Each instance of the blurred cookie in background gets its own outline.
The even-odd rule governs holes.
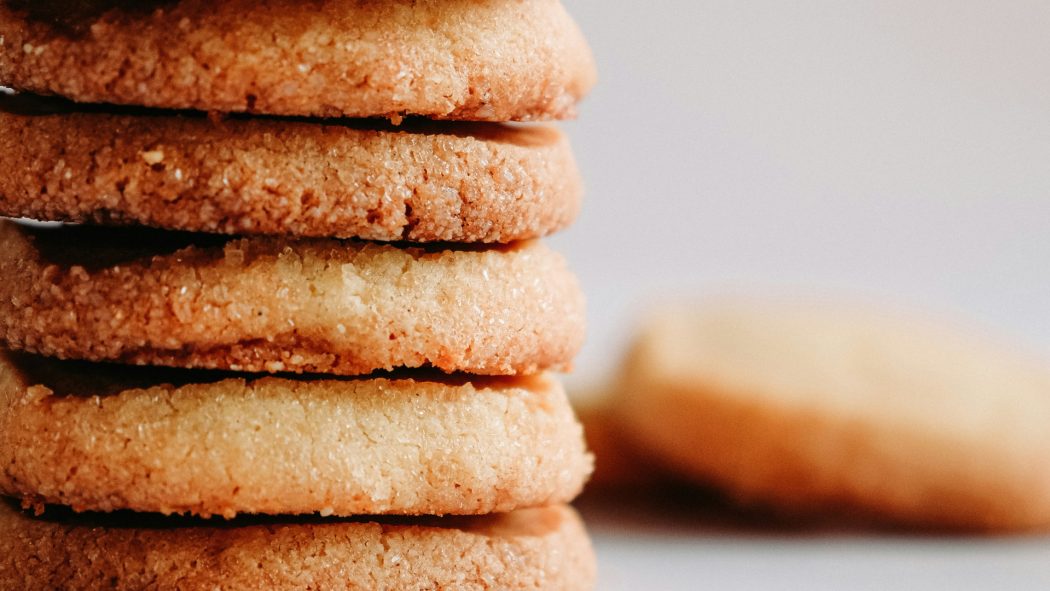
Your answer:
[[[612,386],[592,383],[581,387],[571,388],[569,394],[577,416],[583,426],[587,447],[594,456],[594,470],[585,490],[589,494],[600,495],[621,494],[630,491],[651,489],[666,484],[667,476],[652,463],[630,440],[626,439],[615,405]]]
[[[742,505],[773,510],[787,515],[842,516],[899,525],[988,531],[1046,529],[1050,526],[1050,365],[984,334],[912,313],[838,301],[758,298],[683,302],[659,308],[645,319],[618,380],[614,417],[624,441],[678,474],[699,484],[715,486]],[[603,456],[601,428],[583,411],[590,444],[598,457],[596,480],[616,475]]]

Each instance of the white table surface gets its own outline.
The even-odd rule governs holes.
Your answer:
[[[584,500],[579,505],[591,532],[599,559],[599,590],[608,591],[644,589],[658,591],[709,589],[727,590],[776,589],[837,590],[848,589],[1050,589],[1050,536],[1016,536],[995,538],[928,533],[879,531],[862,527],[778,525],[772,522],[734,516],[722,508],[656,507],[624,502]]]
[[[1041,350],[1050,351],[1050,25],[1050,3],[1040,0],[801,0],[667,0],[659,3],[565,0],[591,41],[599,62],[601,82],[569,129],[589,190],[584,213],[576,226],[553,240],[579,272],[590,299],[590,338],[570,384],[602,379],[614,369],[638,311],[669,294],[694,296],[726,290],[836,291],[899,302],[988,324]],[[966,538],[849,531],[786,533],[778,528],[682,525],[674,515],[657,517],[629,508],[586,512],[601,560],[601,589],[1014,589],[1050,587],[1050,538]]]

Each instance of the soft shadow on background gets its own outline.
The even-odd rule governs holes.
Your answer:
[[[770,0],[634,2],[565,1],[593,45],[600,67],[601,84],[582,106],[579,121],[567,124],[589,191],[579,224],[551,241],[572,261],[589,296],[590,338],[569,386],[602,380],[615,370],[635,318],[647,302],[674,294],[779,289],[856,294],[974,319],[1050,352],[1050,27],[1050,3],[1031,1],[932,1],[776,2]],[[1043,588],[1050,580],[1050,542],[1047,538],[961,539],[853,531],[790,531],[726,517],[716,509],[687,514],[643,504],[633,509],[583,503],[601,560],[601,589],[894,588]]]

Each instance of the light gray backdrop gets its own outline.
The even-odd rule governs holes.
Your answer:
[[[588,187],[584,213],[575,227],[553,241],[571,260],[587,288],[590,304],[591,337],[578,367],[583,376],[604,374],[616,357],[635,311],[653,294],[770,286],[833,290],[885,298],[973,317],[1050,350],[1050,3],[1043,0],[884,0],[880,1],[672,0],[658,2],[565,0],[594,47],[600,69],[600,85],[582,105],[579,120],[568,125]]]
[[[590,192],[579,224],[553,241],[572,260],[589,294],[591,330],[574,382],[597,380],[613,369],[634,315],[647,300],[672,292],[703,294],[728,288],[830,290],[886,299],[976,319],[1050,351],[1050,2],[1039,0],[631,1],[565,0],[591,41],[599,62],[601,83],[582,107],[579,121],[568,125]],[[760,531],[719,531],[640,516],[608,519],[590,514],[601,563],[601,589],[1045,588],[1050,582],[1050,541],[1043,539],[970,540],[874,536],[870,534],[790,536]]]

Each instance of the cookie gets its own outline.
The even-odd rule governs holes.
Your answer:
[[[522,378],[488,378],[411,374],[361,378],[262,376],[64,361],[8,352],[0,358],[0,492],[25,499],[27,505],[60,504],[91,511],[128,510],[232,517],[240,513],[349,515],[372,514],[479,514],[568,501],[577,495],[591,470],[591,458],[584,448],[582,433],[559,382],[545,375]]]
[[[849,303],[758,298],[665,306],[647,320],[624,369],[619,405],[620,420],[634,440],[683,474],[718,487],[745,503],[770,507],[789,513],[829,512],[888,523],[985,530],[1047,529],[1050,523],[1050,429],[1050,364],[1029,358],[985,335],[908,313]]]
[[[574,116],[576,103],[595,82],[593,57],[577,27],[558,0],[395,0],[380,2],[353,0],[323,0],[306,6],[295,0],[150,1],[86,0],[42,3],[14,0],[0,4],[0,84],[21,90],[68,97],[79,102],[96,102],[211,111],[335,117],[392,117],[416,115],[439,119],[499,121],[560,119]]]
[[[232,234],[268,234],[409,241],[504,242],[541,237],[570,225],[579,211],[582,191],[579,175],[566,138],[553,127],[488,124],[443,124],[414,120],[397,127],[381,123],[347,120],[316,123],[294,120],[232,118],[216,122],[200,115],[141,112],[130,114],[94,109],[78,112],[63,106],[45,113],[24,104],[29,98],[0,98],[0,166],[11,174],[0,175],[0,215],[48,220],[143,225],[171,229]]]
[[[351,241],[257,237],[242,239],[141,230],[72,226],[41,229],[4,221],[0,235],[0,338],[11,348],[67,358],[246,371],[364,374],[378,369],[429,366],[448,372],[511,375],[567,366],[583,341],[584,305],[579,285],[562,258],[540,242],[525,242],[499,248],[397,246]]]
[[[561,591],[585,591],[593,588],[596,568],[593,550],[579,517],[570,507],[555,506],[490,516],[401,520],[368,518],[355,520],[281,519],[243,519],[229,523],[129,514],[91,515],[49,511],[43,519],[23,514],[7,502],[0,502],[0,588],[39,591],[58,589],[179,589],[183,591],[269,589],[384,590],[419,589],[547,589]]]
[[[587,493],[618,495],[628,490],[637,491],[655,488],[665,482],[658,470],[644,453],[640,452],[629,438],[624,436],[611,387],[595,387],[588,389],[570,389],[570,400],[583,429],[587,448],[594,457],[594,470],[587,484]]]

